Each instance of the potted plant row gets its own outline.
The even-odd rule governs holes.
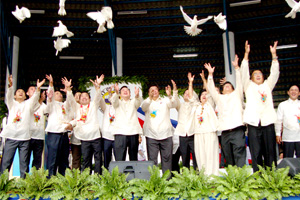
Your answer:
[[[300,173],[293,178],[288,175],[289,167],[278,169],[273,165],[273,167],[265,169],[261,167],[258,172],[252,173],[250,166],[245,166],[241,168],[234,166],[228,166],[225,173],[221,173],[221,176],[207,176],[203,170],[200,171],[183,167],[179,172],[172,172],[174,176],[170,179],[171,173],[167,170],[161,177],[159,168],[155,166],[148,168],[151,176],[149,180],[137,179],[126,181],[127,175],[119,173],[118,167],[114,168],[111,173],[104,168],[102,175],[97,174],[91,175],[88,168],[81,173],[78,169],[66,170],[65,176],[58,174],[48,179],[48,171],[41,169],[37,170],[34,168],[27,174],[25,179],[13,179],[9,180],[7,170],[0,177],[0,200],[13,199],[45,199],[58,200],[62,199],[69,200],[84,200],[89,199],[108,200],[141,200],[165,200],[170,199],[177,200],[181,199],[192,200],[204,199],[255,200],[263,199],[272,200],[286,198],[300,199],[300,180]]]

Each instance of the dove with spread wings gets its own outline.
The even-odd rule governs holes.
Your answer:
[[[75,35],[72,32],[68,31],[67,27],[59,20],[59,21],[56,22],[60,25],[58,27],[54,27],[54,31],[53,32],[52,37],[62,36],[66,34],[68,36],[66,37],[71,37]]]
[[[24,7],[23,6],[20,10],[17,4],[16,6],[16,10],[14,11],[12,11],[12,13],[19,21],[21,24],[26,18],[30,18],[31,16],[30,10],[28,8]]]
[[[114,28],[114,25],[112,21],[112,11],[111,7],[107,6],[103,6],[101,10],[102,11],[92,12],[87,13],[87,16],[93,20],[95,20],[99,25],[97,31],[98,33],[102,33],[106,31],[105,25],[107,22],[107,28],[110,29]]]
[[[59,8],[58,15],[65,16],[66,14],[65,5],[65,1],[67,0],[60,0],[59,3]]]
[[[199,20],[197,20],[197,15],[194,15],[193,19],[192,19],[183,11],[183,7],[181,6],[180,5],[180,9],[185,20],[191,26],[184,26],[184,29],[186,33],[192,36],[195,36],[201,33],[202,31],[202,29],[200,29],[196,26],[206,23],[209,20],[213,18],[213,16],[209,16],[206,18]]]
[[[292,17],[290,18],[295,19],[296,17],[297,12],[300,12],[300,1],[298,2],[297,2],[294,0],[286,0],[286,1],[288,4],[292,9],[285,17],[285,18]]]
[[[216,16],[214,16],[214,22],[218,25],[220,29],[226,30],[227,29],[227,25],[226,16],[224,15],[221,14],[223,13],[220,13]]]
[[[57,57],[59,51],[60,53],[64,47],[65,48],[68,47],[71,42],[69,39],[63,39],[60,37],[58,37],[57,40],[54,40],[54,47],[56,50],[56,55]]]

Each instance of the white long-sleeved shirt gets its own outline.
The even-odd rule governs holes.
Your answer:
[[[113,135],[125,135],[129,136],[131,135],[142,134],[143,132],[140,124],[138,120],[137,111],[137,110],[141,104],[142,100],[142,97],[134,98],[135,99],[130,99],[126,101],[122,99],[120,99],[118,94],[114,93],[110,99],[111,102],[115,110],[115,123],[113,127],[112,134]]]
[[[177,105],[178,91],[173,91],[173,95],[171,99],[168,97],[163,98],[159,97],[158,99],[154,100],[150,100],[150,97],[145,100],[144,100],[141,106],[142,109],[145,113],[145,119],[143,128],[144,134],[147,137],[158,140],[162,140],[170,137],[174,135],[173,134],[174,129],[171,123],[170,118],[170,109],[172,108],[176,108]]]
[[[45,103],[42,103],[37,111],[32,114],[31,117],[31,123],[30,127],[31,137],[33,139],[44,140],[45,138],[45,115],[47,112],[47,107]]]
[[[218,121],[219,119],[218,127],[217,131],[223,131],[232,129],[243,125],[243,109],[242,105],[243,97],[243,92],[241,82],[241,78],[240,71],[239,69],[234,71],[236,71],[236,87],[234,91],[232,93],[228,94],[219,94],[216,90],[212,75],[208,77],[207,88],[215,103],[218,108]]]
[[[76,115],[75,119],[70,122],[70,124],[72,124],[75,136],[77,138],[84,141],[89,141],[97,139],[101,137],[100,132],[100,120],[98,116],[98,111],[99,105],[100,103],[101,93],[100,89],[98,89],[94,98],[88,105],[81,105],[77,103],[72,93],[72,91],[68,91],[67,94],[67,100],[73,110],[75,111]]]
[[[108,140],[114,140],[114,136],[112,135],[112,131],[114,127],[115,121],[115,110],[113,106],[112,105],[108,105],[104,102],[103,98],[101,98],[100,103],[100,108],[102,109],[103,113],[103,119],[101,129],[102,138],[104,138]]]
[[[275,123],[277,119],[276,114],[273,103],[272,91],[276,84],[278,80],[279,76],[279,64],[277,60],[273,60],[271,67],[271,72],[268,78],[263,83],[259,85],[250,80],[249,68],[249,64],[248,60],[243,60],[241,66],[242,76],[242,80],[245,94],[246,98],[246,105],[243,120],[244,122],[253,126],[258,126],[260,121],[262,126],[266,126]]]
[[[68,124],[72,119],[73,117],[71,113],[70,106],[67,101],[63,102],[55,101],[54,98],[54,93],[53,96],[51,100],[47,99],[47,109],[48,113],[49,113],[47,126],[45,130],[46,132],[57,133],[62,133],[68,131],[64,128],[66,128]],[[54,92],[54,91],[53,87],[49,87],[48,90],[48,91],[53,90],[53,94]]]
[[[20,103],[14,100],[14,94],[13,87],[10,87],[7,91],[6,97],[6,101],[9,113],[7,124],[3,130],[0,135],[2,137],[10,139],[23,141],[30,140],[31,138],[30,129],[30,125],[31,115],[38,109],[40,105],[38,101],[39,100],[40,92],[36,90],[34,94],[31,98]]]
[[[277,121],[275,125],[276,136],[281,136],[281,131],[283,126],[282,141],[287,142],[300,142],[300,101],[298,100],[293,101],[292,99],[289,99],[285,101],[280,103],[277,110]]]

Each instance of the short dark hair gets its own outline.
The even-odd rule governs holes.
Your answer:
[[[123,88],[127,88],[130,92],[130,88],[129,90],[128,86],[125,85],[123,86],[119,89],[119,93],[121,93],[121,91]]]
[[[159,85],[156,83],[151,83],[153,84],[149,84],[148,87],[148,92],[150,88],[153,87],[157,87],[158,91],[160,89]]]
[[[201,100],[200,97],[201,99],[201,95],[203,92],[207,92],[207,90],[206,89],[201,89],[198,96],[199,100]]]
[[[295,86],[298,87],[299,91],[300,89],[299,85],[295,83],[291,83],[288,88],[288,92],[291,88],[291,87]]]
[[[224,89],[224,87],[226,84],[230,84],[233,90],[235,89],[231,82],[230,81],[226,81],[222,86],[222,93]]]
[[[25,94],[26,97],[26,93],[25,90],[21,88],[17,88],[14,93],[15,96],[17,94],[15,93],[19,90],[23,90]]]
[[[84,93],[88,94],[88,95],[91,100],[91,97],[89,93],[90,92],[85,91],[81,92],[81,93],[79,97],[80,100],[82,94]],[[76,93],[75,92],[75,94],[76,94]]]

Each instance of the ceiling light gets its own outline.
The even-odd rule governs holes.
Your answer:
[[[252,1],[247,1],[232,3],[230,3],[230,7],[234,7],[248,5],[261,3],[261,0],[250,0]]]
[[[83,60],[84,58],[84,56],[59,56],[59,59],[72,60]]]
[[[197,54],[175,54],[174,53],[173,58],[183,58],[196,57],[199,55]]]
[[[147,10],[138,10],[134,11],[119,11],[118,10],[117,15],[128,15],[143,14],[147,14]]]
[[[277,50],[282,49],[292,48],[296,48],[297,46],[297,44],[290,44],[288,45],[281,45],[276,47]]]
[[[30,10],[30,13],[33,14],[45,14],[45,10]]]

